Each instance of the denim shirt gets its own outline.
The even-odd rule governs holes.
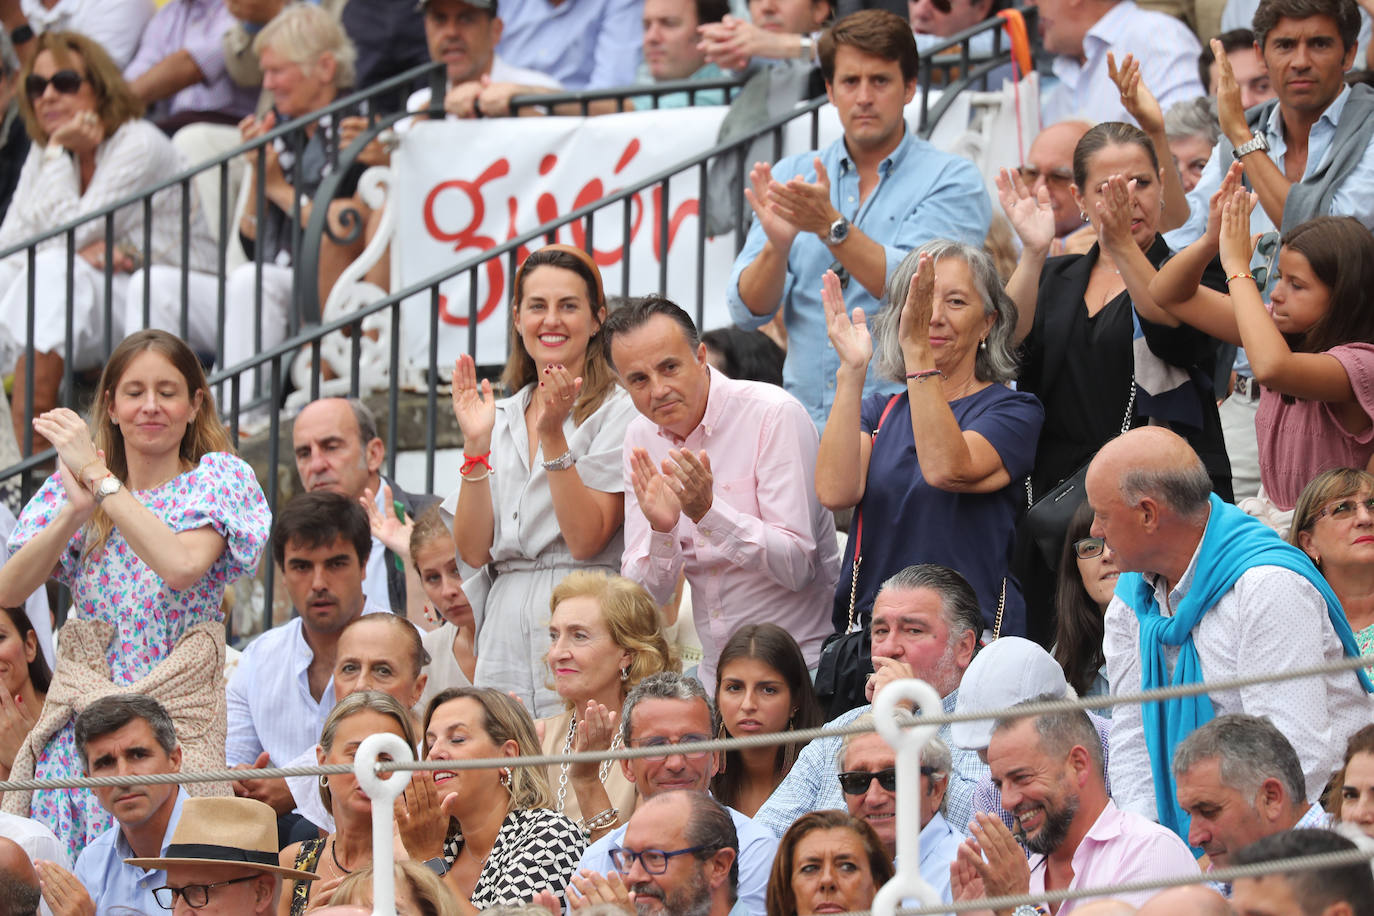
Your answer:
[[[970,161],[939,150],[907,130],[895,150],[879,164],[879,182],[860,203],[859,173],[841,137],[820,153],[813,151],[783,158],[772,167],[773,179],[783,183],[796,176],[814,184],[818,178],[813,161],[819,156],[830,179],[830,202],[859,230],[886,249],[885,275],[890,275],[909,251],[932,239],[953,239],[982,247],[989,227],[991,208],[981,175]],[[838,356],[828,345],[825,316],[820,296],[824,271],[839,262],[819,235],[801,231],[791,245],[781,302],[789,342],[784,371],[785,389],[800,400],[818,427],[823,427],[833,401]],[[739,295],[739,276],[761,252],[767,237],[756,219],[734,264],[727,294],[731,317],[740,328],[757,329],[773,316],[752,314]],[[860,283],[851,281],[845,288],[846,309],[861,307],[872,322],[881,305]],[[900,391],[899,386],[876,375],[871,364],[863,395]]]

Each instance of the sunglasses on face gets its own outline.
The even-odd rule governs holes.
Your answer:
[[[1100,537],[1087,537],[1075,541],[1073,546],[1076,557],[1080,559],[1088,559],[1098,557],[1103,553],[1105,545],[1104,539]]]
[[[881,789],[890,792],[896,792],[896,769],[892,767],[876,771],[846,771],[837,774],[843,794],[856,796],[866,794],[872,782],[876,778]],[[929,777],[935,775],[935,768],[928,766],[920,766],[920,774]]]
[[[32,73],[26,78],[25,87],[28,98],[32,101],[36,100],[44,94],[49,84],[59,93],[68,95],[77,93],[86,78],[75,70],[71,69],[63,69],[55,73],[49,78]]]
[[[1329,515],[1333,520],[1347,520],[1354,517],[1359,507],[1363,506],[1367,513],[1374,515],[1374,497],[1367,497],[1363,499],[1349,498],[1340,501],[1333,505],[1323,508],[1316,516],[1314,520],[1320,519]]]

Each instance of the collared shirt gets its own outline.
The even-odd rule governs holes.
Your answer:
[[[1218,189],[1233,160],[1221,161],[1221,148],[1216,147],[1196,185],[1187,195],[1190,216],[1182,227],[1165,234],[1165,239],[1171,248],[1177,251],[1197,240],[1205,233],[1210,198]],[[1374,141],[1332,195],[1328,214],[1352,216],[1374,230]],[[1345,86],[1309,130],[1308,149],[1304,179],[1316,172],[1331,152],[1331,144],[1351,90]],[[1270,147],[1267,154],[1282,173],[1287,148],[1280,105],[1275,105],[1263,127]],[[1277,229],[1262,204],[1251,212],[1251,233],[1271,232]]]
[[[810,151],[781,159],[773,167],[772,176],[781,183],[797,176],[813,184],[817,179],[814,161],[818,155],[829,177],[831,203],[854,226],[885,249],[884,277],[891,273],[909,251],[932,239],[953,239],[982,247],[992,212],[982,178],[970,160],[942,152],[907,129],[899,145],[878,167],[879,181],[860,202],[859,173],[841,137],[820,153]],[[833,400],[838,357],[828,343],[824,310],[820,297],[823,273],[838,261],[819,235],[802,231],[793,242],[787,256],[787,272],[780,301],[789,340],[784,370],[784,387],[802,402],[818,428],[825,424]],[[759,256],[767,237],[756,219],[737,258],[726,292],[731,317],[740,328],[758,329],[773,316],[752,314],[738,292],[740,274]],[[882,304],[857,282],[849,282],[845,291],[847,309],[862,308],[871,322]],[[870,365],[863,395],[898,392],[901,387],[879,377]]]
[[[227,687],[227,728],[226,757],[228,765],[254,764],[262,751],[267,751],[274,765],[285,765],[318,742],[324,722],[335,703],[332,676],[317,701],[311,694],[308,675],[314,652],[305,640],[301,617],[295,618],[262,634],[243,651],[236,670]],[[362,613],[389,613],[389,609],[367,602]]]
[[[741,904],[750,916],[762,916],[766,911],[765,903],[770,872],[778,845],[778,838],[753,819],[734,809],[726,806],[736,829],[739,848],[739,868],[737,909]],[[616,870],[610,856],[610,850],[622,846],[628,825],[623,825],[587,847],[578,865],[578,870],[587,869],[603,875]]]
[[[1205,682],[1213,682],[1266,672],[1279,672],[1342,659],[1344,654],[1320,592],[1299,574],[1276,566],[1257,566],[1246,571],[1201,619],[1192,634]],[[1302,763],[1310,803],[1317,802],[1332,773],[1340,767],[1347,738],[1370,721],[1372,706],[1354,670],[1236,690],[1213,691],[1210,696],[1215,716],[1237,713],[1266,717],[1288,738]],[[1114,798],[1123,809],[1157,819],[1152,771],[1139,703],[1118,705],[1112,719],[1109,767]],[[1138,620],[1120,597],[1114,596],[1106,612],[1103,648],[1112,695],[1132,693],[1142,689]],[[1162,576],[1148,574],[1161,614],[1170,617],[1192,584],[1199,561],[1200,541],[1181,579],[1172,591]],[[1172,673],[1179,649],[1165,646],[1165,659]]]
[[[773,622],[787,629],[801,646],[809,668],[817,664],[822,641],[832,632],[831,606],[841,560],[831,512],[820,505],[813,485],[819,438],[802,405],[775,385],[731,379],[709,367],[709,394],[702,422],[682,441],[640,414],[631,420],[624,438],[625,528],[622,574],[642,584],[661,605],[668,601],[684,571],[691,588],[695,626],[704,651],[699,677],[707,686],[714,683],[716,657],[731,634],[743,623]],[[633,449],[645,448],[657,467],[675,447],[708,452],[713,480],[713,504],[698,524],[683,515],[672,532],[655,532],[640,510],[631,485]]]
[[[162,911],[151,892],[167,883],[165,870],[148,870],[124,863],[124,859],[137,857],[124,836],[121,826],[117,823],[89,844],[76,860],[74,875],[90,894],[97,914],[117,913],[122,908],[135,912],[154,914]],[[183,803],[187,796],[184,789],[177,787],[176,800],[161,843],[159,856],[164,858],[182,811]]]
[[[1120,809],[1109,799],[1105,807],[1079,844],[1072,857],[1072,878],[1067,889],[1149,880],[1197,873],[1198,866],[1188,846],[1171,831],[1148,819]],[[1032,862],[1029,895],[1045,892],[1047,858]],[[1134,906],[1142,905],[1159,891],[1149,890],[1133,893],[1115,893],[1111,896]],[[1082,901],[1064,901],[1058,916],[1068,916]]]
[[[811,741],[800,753],[791,770],[755,815],[756,820],[780,837],[799,816],[814,810],[847,809],[837,776],[838,771],[837,758],[842,745],[842,737],[829,737]],[[951,827],[963,835],[972,816],[972,799],[974,787],[989,771],[975,752],[961,748],[952,741],[949,725],[942,725],[938,733],[951,751],[952,768],[947,785],[944,817]],[[872,710],[872,706],[862,706],[836,717],[827,726],[845,725]],[[958,695],[957,689],[942,699],[944,713],[953,714]]]
[[[72,30],[81,32],[101,44],[116,64],[122,68],[133,58],[145,27],[156,10],[154,0],[60,0],[50,8],[44,5],[43,0],[21,0],[20,5],[29,24],[38,33],[57,30]]]
[[[941,813],[937,811],[922,829],[919,836],[921,877],[931,886],[943,902],[952,902],[952,895],[950,867],[956,857],[963,835],[952,828]]]
[[[388,581],[387,556],[388,548],[374,535],[371,542],[371,548],[364,568],[363,591],[366,601],[379,607],[391,609],[391,601]],[[384,500],[384,491],[380,483],[374,498],[374,504],[383,517],[394,513],[394,507],[387,505]],[[404,613],[406,608],[399,609]]]
[[[222,35],[237,23],[221,0],[170,0],[153,17],[145,29],[137,52],[124,70],[125,79],[131,82],[165,59],[182,50],[188,51],[203,78],[157,104],[159,115],[174,115],[184,111],[219,112],[240,116],[254,112],[257,90],[240,87],[229,78],[226,70]]]
[[[635,96],[628,99],[635,111],[678,108],[693,106],[726,105],[727,101],[724,89],[704,89],[694,93],[683,91],[660,95],[656,99],[651,95]],[[729,75],[717,65],[713,63],[707,63],[683,79],[698,81],[719,80],[724,79]],[[656,81],[650,73],[646,64],[641,63],[635,81],[637,85],[653,85]]]
[[[548,0],[504,0],[499,7],[503,29],[498,49],[511,63],[548,73],[570,90],[593,89],[631,85],[640,60],[643,34],[642,21],[642,0],[563,0],[555,5]]]
[[[1078,116],[1094,122],[1121,121],[1136,123],[1121,104],[1119,91],[1108,75],[1106,56],[1110,50],[1119,63],[1128,52],[1139,62],[1143,79],[1159,101],[1162,111],[1178,102],[1206,95],[1198,74],[1197,61],[1201,48],[1194,33],[1176,17],[1138,7],[1134,0],[1119,0],[1088,30],[1083,39],[1083,62],[1066,55],[1054,56],[1052,70],[1061,83],[1047,93],[1042,103],[1043,122],[1047,124]]]

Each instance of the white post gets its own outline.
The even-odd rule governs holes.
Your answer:
[[[355,756],[354,771],[359,784],[371,799],[373,839],[373,916],[396,916],[394,876],[393,815],[394,800],[402,793],[412,776],[411,771],[394,771],[385,779],[373,769],[383,753],[396,762],[409,762],[415,759],[414,752],[400,736],[383,733],[369,736],[360,743]]]
[[[876,894],[872,906],[873,916],[892,916],[903,900],[914,898],[924,905],[938,905],[944,902],[920,875],[920,754],[923,747],[938,731],[938,726],[917,724],[907,728],[900,726],[897,719],[898,704],[904,701],[913,702],[922,714],[943,714],[943,704],[938,692],[923,680],[905,679],[888,684],[877,697],[873,708],[876,730],[896,751],[896,874]]]

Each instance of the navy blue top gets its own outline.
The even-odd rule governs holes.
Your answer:
[[[1009,574],[1018,511],[1025,500],[1024,479],[1032,468],[1044,412],[1036,396],[995,384],[949,403],[960,429],[980,433],[998,453],[1012,480],[1008,486],[989,494],[954,493],[933,487],[922,476],[913,439],[909,396],[902,392],[875,439],[869,463],[865,491],[856,511],[864,515],[856,619],[867,624],[877,591],[884,580],[912,563],[935,563],[961,572],[977,593],[987,627],[993,627],[1004,576],[1007,585],[1002,635],[1025,634],[1025,608],[1018,581]],[[853,566],[853,524],[836,593],[833,618],[838,632],[847,624]],[[875,428],[891,396],[879,393],[863,399],[860,426],[867,433]]]

